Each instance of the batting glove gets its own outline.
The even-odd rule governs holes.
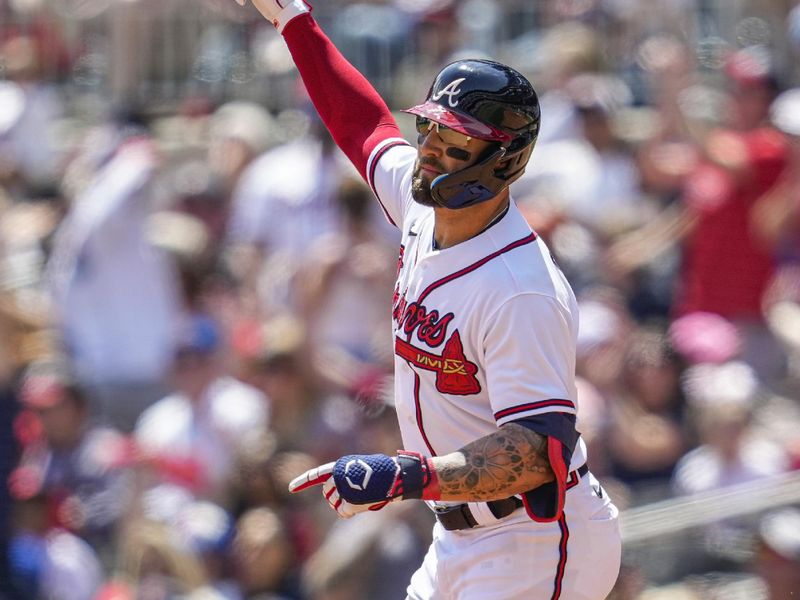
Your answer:
[[[294,479],[289,485],[289,492],[296,493],[321,483],[323,495],[331,507],[342,517],[348,518],[360,512],[379,510],[392,501],[404,499],[417,499],[434,500],[439,498],[438,478],[430,460],[415,452],[399,451],[396,458],[381,454],[365,455],[347,455],[334,462],[311,469]]]
[[[311,6],[302,0],[252,0],[254,5],[264,17],[272,23],[280,34],[291,20],[302,14],[311,12]],[[236,0],[242,6],[246,5],[247,0]]]

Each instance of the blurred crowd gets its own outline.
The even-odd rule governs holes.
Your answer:
[[[395,452],[401,445],[393,408],[390,312],[399,236],[384,220],[370,192],[320,125],[270,25],[232,3],[208,0],[197,11],[212,16],[170,99],[159,86],[151,102],[140,84],[141,62],[101,65],[97,47],[111,47],[113,57],[149,56],[171,47],[154,28],[127,28],[108,11],[130,15],[148,3],[42,3],[1,0],[0,19],[0,479],[0,586],[0,600],[388,600],[404,598],[406,583],[427,550],[434,516],[420,503],[402,503],[343,522],[313,493],[291,498],[286,485],[296,474],[347,453]],[[418,103],[441,65],[466,55],[494,57],[526,72],[541,95],[542,130],[527,172],[511,191],[533,228],[544,238],[575,289],[582,310],[578,343],[579,428],[588,444],[591,467],[623,509],[775,478],[800,468],[800,20],[800,3],[783,1],[507,0],[397,0],[316,2],[315,16],[396,110]],[[629,545],[614,599],[788,599],[800,589],[800,497],[772,510],[703,524]],[[156,14],[189,10],[194,4],[170,2],[144,8]],[[75,40],[75,10],[94,33]],[[415,141],[411,119],[398,114],[399,126]]]

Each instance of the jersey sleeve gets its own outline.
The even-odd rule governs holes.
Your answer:
[[[546,437],[548,458],[555,477],[554,481],[523,494],[523,503],[529,516],[540,523],[558,520],[562,516],[568,482],[569,467],[578,436],[575,426],[577,411],[574,379],[575,357],[575,331],[568,313],[554,298],[537,294],[520,294],[502,305],[490,320],[484,343],[488,392],[495,419],[498,425],[515,422]]]
[[[372,153],[368,161],[367,180],[389,222],[396,226],[401,227],[406,213],[411,202],[411,182],[413,168],[417,153],[406,141],[390,138],[378,145]]]
[[[494,416],[498,425],[523,418],[551,412],[560,412],[576,415],[576,391],[574,382],[576,339],[576,332],[567,311],[552,297],[534,293],[518,294],[503,304],[488,320],[484,336],[484,356],[488,391]]]
[[[550,412],[513,421],[547,438],[548,459],[555,476],[554,480],[523,494],[523,503],[529,516],[534,520],[540,522],[548,522],[558,520],[563,512],[567,490],[570,486],[568,474],[572,456],[580,436],[575,428],[576,416],[559,412]]]
[[[390,110],[378,93],[362,74],[349,63],[319,27],[310,14],[304,14],[292,20],[284,29],[283,36],[315,108],[335,141],[362,176],[371,185],[367,172],[369,158],[380,144],[408,144],[402,137]]]

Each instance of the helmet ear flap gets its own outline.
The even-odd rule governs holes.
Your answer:
[[[514,153],[507,154],[499,164],[494,173],[496,177],[504,180],[507,186],[518,179],[525,171],[528,162],[533,151],[534,143],[530,143],[525,147]]]

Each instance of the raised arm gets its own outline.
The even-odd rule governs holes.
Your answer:
[[[396,123],[388,107],[374,88],[344,57],[319,27],[310,14],[311,7],[301,0],[253,0],[255,6],[268,20],[274,24],[285,40],[314,106],[337,144],[356,167],[361,175],[367,180],[367,161],[374,147],[385,139],[401,137]]]

